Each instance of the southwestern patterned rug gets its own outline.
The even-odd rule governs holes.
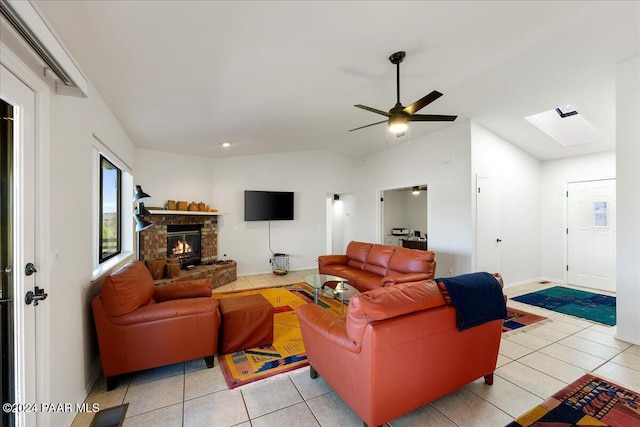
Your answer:
[[[243,291],[238,291],[223,293],[214,293],[214,298],[221,298],[260,293],[274,306],[274,341],[272,345],[253,348],[229,354],[218,355],[218,359],[228,387],[231,389],[278,374],[300,368],[308,365],[306,354],[295,309],[302,304],[313,303],[313,288],[303,282],[291,285]],[[508,307],[508,318],[503,325],[503,333],[538,322],[547,318]],[[340,301],[327,297],[320,296],[319,305],[340,314],[341,310]]]
[[[611,326],[616,325],[616,297],[605,295],[559,286],[555,286],[550,288],[511,298],[516,301],[585,319]]]
[[[597,426],[626,427],[640,427],[640,397],[638,393],[620,386],[612,382],[592,375],[586,374],[545,401],[519,417],[506,427],[544,427]]]
[[[303,283],[281,287],[277,287],[225,293],[214,293],[213,298],[221,298],[260,293],[274,306],[274,341],[272,345],[253,348],[229,354],[219,355],[218,359],[228,387],[231,389],[278,374],[300,368],[308,365],[306,354],[295,309],[302,304],[313,303],[313,288]],[[319,305],[340,314],[340,301],[320,296]]]

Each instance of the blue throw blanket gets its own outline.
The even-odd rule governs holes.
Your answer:
[[[494,320],[507,318],[506,306],[502,290],[497,280],[490,273],[480,272],[445,278],[439,278],[435,280],[444,284],[451,298],[452,303],[456,310],[457,316],[457,326],[460,331]]]

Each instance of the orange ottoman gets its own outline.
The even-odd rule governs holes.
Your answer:
[[[221,314],[220,345],[219,354],[225,354],[232,353],[237,351],[273,343],[273,306],[265,297],[259,294],[218,299]]]

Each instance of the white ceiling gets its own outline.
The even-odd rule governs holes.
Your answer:
[[[640,54],[640,3],[636,1],[537,2],[477,1],[420,2],[220,1],[44,1],[35,2],[138,147],[170,152],[217,157],[319,149],[326,149],[356,158],[378,151],[398,142],[388,139],[385,124],[349,133],[349,129],[385,119],[381,116],[352,107],[358,103],[388,111],[395,103],[395,67],[388,62],[388,55],[400,49],[408,53],[401,67],[401,102],[406,106],[435,89],[445,95],[419,112],[426,114],[458,114],[458,121],[472,119],[542,160],[615,149],[615,65]],[[571,103],[577,111],[606,136],[600,141],[565,148],[526,121],[523,117]],[[411,140],[450,124],[446,123],[412,123]],[[233,141],[231,149],[221,149],[220,142]]]

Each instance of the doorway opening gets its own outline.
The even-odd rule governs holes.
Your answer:
[[[428,190],[426,184],[417,185],[381,191],[381,229],[382,243],[387,245],[404,247],[415,249],[428,250]]]

